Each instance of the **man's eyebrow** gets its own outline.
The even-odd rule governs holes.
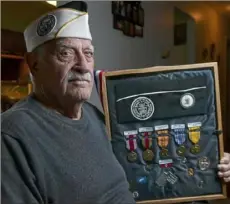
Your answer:
[[[94,46],[92,45],[90,45],[84,48],[85,49],[89,49],[93,51],[94,51]]]

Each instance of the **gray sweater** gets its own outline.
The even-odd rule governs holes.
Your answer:
[[[98,110],[89,104],[85,103],[83,107],[83,115],[81,120],[71,120],[52,110],[46,108],[38,102],[31,95],[2,114],[1,128],[2,138],[2,204],[91,204],[131,204],[135,203],[128,189],[128,183],[126,179],[125,173],[113,154],[111,145],[106,135],[103,119]]]

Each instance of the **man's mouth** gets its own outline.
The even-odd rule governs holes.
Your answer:
[[[73,82],[83,84],[90,83],[91,81],[91,74],[89,73],[85,73],[87,74],[79,75],[71,75],[71,77],[69,77],[68,82]]]

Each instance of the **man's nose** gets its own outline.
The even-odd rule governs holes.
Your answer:
[[[87,63],[86,64],[86,59],[83,53],[79,52],[76,56],[75,59],[75,63],[73,67],[73,69],[79,72],[87,72],[90,70],[88,70],[86,65]]]

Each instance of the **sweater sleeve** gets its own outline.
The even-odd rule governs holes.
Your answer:
[[[42,200],[38,190],[35,185],[36,181],[35,177],[32,172],[29,163],[28,158],[21,142],[17,139],[6,134],[2,133],[1,135],[2,139],[1,144],[1,160],[2,164],[1,173],[1,195],[3,204],[41,204],[45,203]]]

